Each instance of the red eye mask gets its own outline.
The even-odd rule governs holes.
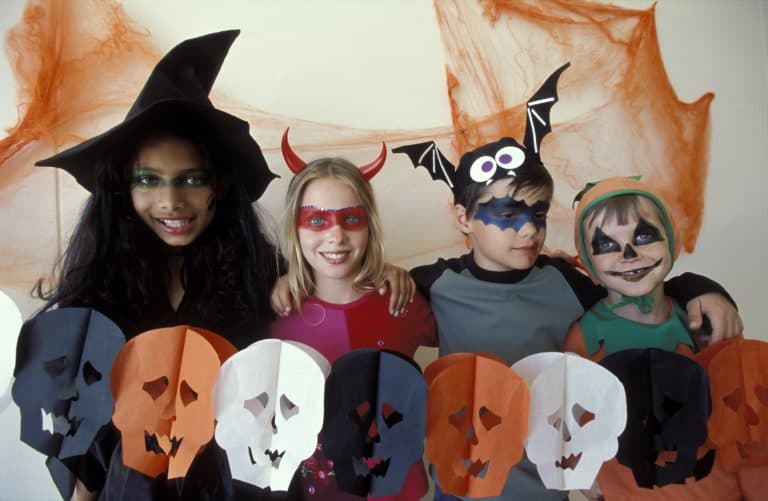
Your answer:
[[[299,209],[298,219],[297,224],[299,228],[306,229],[313,231],[323,231],[333,227],[339,225],[345,230],[350,231],[365,230],[368,226],[366,212],[364,206],[356,206],[337,209],[324,209],[313,206],[304,206]]]

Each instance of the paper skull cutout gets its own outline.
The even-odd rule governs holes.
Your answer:
[[[708,370],[713,407],[712,413],[708,425],[709,439],[716,447],[718,460],[727,471],[734,472],[744,467],[756,467],[768,464],[768,343],[757,340],[739,338],[712,346],[696,357]]]
[[[217,421],[215,436],[218,444],[226,450],[232,478],[263,488],[269,487],[273,491],[286,491],[299,464],[314,452],[322,425],[325,381],[331,366],[324,357],[309,346],[295,342],[267,339],[252,344],[231,357],[222,367],[214,390],[214,403]]]
[[[513,365],[512,369],[522,376],[529,385],[531,396],[528,433],[526,444],[527,457],[535,464],[545,487],[558,490],[587,489],[591,487],[603,462],[615,456],[618,448],[618,437],[624,429],[626,422],[626,398],[623,385],[614,375],[600,365],[575,355],[559,353],[538,353],[525,358]]]
[[[714,459],[714,450],[697,460],[697,451],[707,438],[707,420],[711,411],[711,406],[708,377],[703,368],[693,360],[673,352],[655,349],[619,351],[606,357],[600,363],[618,377],[624,385],[627,398],[627,426],[619,441],[618,462],[632,469],[637,486],[648,488],[676,483],[684,483],[687,477],[704,478],[711,469]]]
[[[18,308],[11,298],[0,290],[0,413],[7,407],[10,402],[10,384],[13,377],[15,349],[20,329],[22,325],[22,316]]]
[[[125,341],[122,331],[109,319],[97,311],[86,308],[63,308],[39,314],[25,323],[20,332],[16,351],[17,357],[12,395],[21,412],[21,440],[45,455],[63,459],[85,454],[99,430],[109,422],[112,412],[113,401],[109,391],[108,379],[113,360]]]
[[[113,420],[121,435],[123,464],[153,478],[166,470],[169,479],[183,477],[197,454],[213,438],[214,418],[212,390],[221,363],[235,352],[235,348],[223,338],[202,329],[185,326],[177,326],[144,332],[128,341],[115,360],[111,374],[110,387],[115,400]]]
[[[417,364],[398,353],[373,350],[357,350],[346,354],[336,360],[326,383],[325,408],[325,421],[321,435],[324,454],[333,461],[337,484],[341,490],[361,496],[376,496],[395,495],[401,491],[410,467],[422,457],[425,426],[426,385]]]
[[[496,357],[477,354],[457,353],[440,358],[428,366],[424,373],[429,385],[427,416],[426,454],[437,475],[437,479],[443,492],[458,496],[483,497],[500,495],[511,469],[523,456],[523,442],[528,428],[529,390],[523,379]]]

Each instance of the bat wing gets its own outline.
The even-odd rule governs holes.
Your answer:
[[[558,101],[557,88],[557,82],[562,72],[570,66],[570,63],[566,63],[550,75],[547,79],[527,103],[527,121],[524,142],[526,149],[539,159],[539,147],[544,136],[551,132],[550,113],[552,106]]]
[[[392,149],[392,153],[404,153],[409,157],[415,167],[422,167],[428,170],[433,180],[439,180],[445,182],[452,191],[455,185],[455,166],[449,162],[447,158],[441,153],[434,141],[428,141],[428,142],[406,145]]]

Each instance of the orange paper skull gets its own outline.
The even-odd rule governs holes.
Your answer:
[[[425,376],[429,385],[428,396],[426,453],[437,474],[442,492],[460,496],[484,497],[500,495],[511,467],[521,460],[528,424],[529,394],[526,384],[516,373],[495,357],[473,354],[459,353],[440,358],[426,369]]]
[[[709,440],[716,446],[718,459],[726,470],[734,472],[746,466],[752,467],[768,465],[768,342],[740,338],[713,346],[699,355],[699,360],[706,365],[709,372],[713,410],[708,425]]]
[[[169,478],[184,477],[196,454],[213,438],[214,424],[214,412],[212,400],[212,389],[222,361],[234,353],[235,348],[217,335],[197,328],[181,326],[148,331],[131,339],[120,352],[115,360],[111,374],[110,387],[115,400],[113,423],[121,431],[123,461],[125,465],[152,478],[167,470]]]

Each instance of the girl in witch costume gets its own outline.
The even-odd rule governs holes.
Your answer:
[[[184,324],[198,326],[218,333],[240,348],[265,336],[273,317],[267,296],[277,274],[278,254],[266,237],[252,205],[273,178],[258,145],[249,134],[249,123],[214,107],[207,97],[227,52],[239,32],[232,30],[186,40],[174,48],[157,64],[124,121],[106,132],[36,164],[63,168],[91,193],[56,273],[58,282],[48,289],[39,281],[35,290],[46,302],[45,307],[86,306],[99,310],[118,324],[128,339],[150,329]],[[110,426],[103,428],[87,455],[69,468],[79,477],[75,495],[88,495],[100,490],[105,498],[158,494],[172,497],[193,491],[196,497],[226,497],[231,482],[225,460],[212,446],[206,447],[190,469],[186,482],[161,482],[132,471],[121,465],[116,430]]]
[[[383,272],[383,245],[381,225],[370,180],[382,167],[386,158],[386,150],[371,164],[358,168],[342,158],[323,158],[305,164],[288,145],[287,130],[283,137],[282,148],[284,159],[296,176],[292,179],[287,192],[281,247],[288,264],[287,280],[295,303],[290,315],[278,319],[272,327],[272,337],[302,342],[316,349],[332,363],[339,357],[352,350],[367,348],[393,350],[412,358],[419,345],[436,346],[436,328],[434,318],[425,299],[417,294],[406,310],[397,316],[389,315],[387,300],[376,294],[374,284]],[[315,499],[339,500],[360,498],[340,490],[330,462],[319,450],[300,467],[305,489]],[[410,467],[400,493],[386,498],[408,500],[421,498],[427,489],[426,473],[420,460]]]
[[[646,184],[634,178],[614,177],[595,183],[590,183],[575,197],[578,204],[574,227],[575,242],[581,260],[592,277],[606,289],[607,296],[596,303],[569,327],[562,349],[596,361],[623,350],[654,348],[676,352],[691,358],[701,347],[690,331],[687,313],[664,292],[664,281],[680,251],[677,228],[662,196]],[[741,499],[744,494],[736,476],[725,471],[718,462],[682,483],[666,483],[644,488],[639,487],[630,468],[621,464],[615,458],[603,465],[597,479],[598,487],[585,494],[592,498],[602,496],[606,499]],[[706,455],[710,447],[702,446],[698,456],[702,464],[708,463]],[[677,465],[678,461],[669,458],[667,465]],[[688,374],[681,373],[679,377],[687,381]]]

